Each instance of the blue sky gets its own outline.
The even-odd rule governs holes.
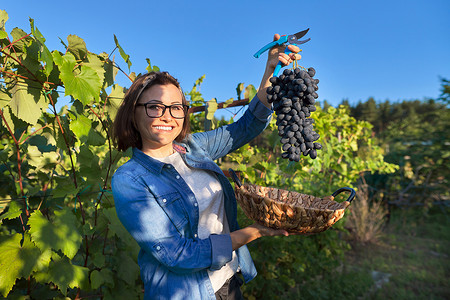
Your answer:
[[[207,75],[201,89],[206,101],[214,97],[220,102],[236,96],[236,85],[241,82],[258,86],[265,66],[266,54],[257,59],[252,56],[257,50],[272,40],[274,33],[289,34],[308,28],[311,41],[303,45],[301,65],[307,67],[313,66],[320,81],[318,94],[320,101],[326,100],[334,106],[346,99],[355,104],[373,97],[378,101],[395,101],[438,97],[440,93],[440,77],[450,79],[450,0],[408,1],[344,1],[329,0],[315,1],[142,1],[71,1],[1,0],[0,8],[8,12],[9,20],[5,26],[9,33],[15,26],[30,32],[28,17],[35,19],[35,24],[45,37],[49,48],[63,50],[59,38],[65,40],[69,34],[76,34],[85,40],[88,50],[96,53],[109,52],[114,48],[114,33],[123,48],[131,57],[132,65],[131,70],[137,73],[144,72],[147,58],[155,65],[169,72],[179,79],[185,91],[190,90],[194,82],[202,75]],[[116,52],[116,59],[123,69],[127,67]],[[119,82],[126,87],[130,84],[124,79]]]

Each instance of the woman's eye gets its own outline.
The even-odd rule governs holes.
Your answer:
[[[183,107],[179,105],[176,105],[172,106],[172,109],[177,111],[182,110],[183,110]]]
[[[157,105],[156,105],[148,105],[148,109],[151,110],[153,110],[158,111],[163,109],[159,106]]]

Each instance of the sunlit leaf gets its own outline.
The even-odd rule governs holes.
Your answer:
[[[107,107],[108,114],[109,114],[111,119],[114,120],[118,110],[123,100],[124,96],[124,92],[122,87],[117,84],[113,84],[111,92],[108,96],[107,100],[109,105]]]
[[[84,66],[87,66],[93,69],[97,74],[100,81],[101,82],[103,83],[105,76],[104,62],[96,55],[91,53],[88,53],[87,58],[88,56],[88,62],[86,62],[85,61]]]
[[[27,162],[38,170],[43,167],[50,164],[56,164],[59,156],[57,152],[54,151],[50,152],[46,152],[42,153],[38,148],[38,147],[33,145],[29,145],[27,151]]]
[[[5,24],[7,21],[9,17],[6,11],[2,10],[0,10],[0,30],[4,31],[5,29]]]
[[[216,111],[218,106],[216,98],[214,98],[207,102],[207,113],[205,117],[209,120],[213,120],[214,119],[214,115]]]
[[[234,98],[231,98],[229,99],[224,102],[223,103],[223,108],[226,108],[227,107],[234,102]]]
[[[98,99],[103,82],[99,77],[96,71],[90,67],[86,66],[82,64],[77,67],[75,67],[77,63],[74,56],[70,53],[66,53],[63,57],[59,52],[53,51],[53,57],[55,62],[59,67],[60,73],[60,77],[65,86],[65,95],[70,96],[81,101],[85,105],[96,99]]]
[[[23,81],[19,81],[11,90],[12,98],[9,105],[13,114],[17,117],[26,122],[32,125],[36,124],[38,119],[41,115],[41,109],[46,106],[44,96],[40,97],[39,93],[37,94],[32,88],[28,89],[27,85]],[[36,96],[40,98],[37,103],[35,100]],[[29,92],[33,90],[33,94]]]
[[[244,97],[245,98],[251,100],[252,100],[254,96],[255,96],[257,92],[255,88],[252,84],[250,84],[245,88]]]
[[[5,90],[0,89],[0,109],[7,105],[11,100],[11,98],[9,94],[4,91]]]
[[[128,66],[129,71],[130,69],[130,68],[132,64],[130,60],[130,56],[127,54],[125,52],[121,46],[120,45],[116,36],[117,35],[114,35],[114,39],[116,47],[119,49],[119,52],[121,56],[127,64]]]
[[[75,216],[70,209],[67,208],[54,211],[55,215],[52,222],[42,215],[42,213],[38,210],[32,213],[29,219],[30,228],[30,232],[33,240],[42,252],[48,249],[61,250],[68,258],[73,258],[77,252],[81,244],[82,238],[78,230],[77,225],[78,222]]]
[[[92,122],[93,121],[81,114],[80,114],[78,115],[77,115],[75,120],[71,121],[69,127],[78,138],[88,136],[91,126]]]
[[[44,69],[47,76],[52,72],[53,68],[53,59],[52,55],[49,50],[45,44],[45,39],[41,32],[39,31],[37,27],[34,26],[34,20],[30,18],[30,24],[33,36],[35,37],[39,45],[40,50],[39,53],[40,60],[42,60],[45,64]]]
[[[48,265],[50,261],[51,253],[48,251],[41,252],[33,243],[30,239],[30,237],[27,233],[23,238],[23,243],[21,246],[22,234],[15,234],[11,236],[1,236],[0,239],[0,292],[5,298],[12,288],[17,278],[28,277],[33,271],[37,270],[43,266]]]
[[[239,83],[236,88],[236,89],[238,100],[241,100],[241,94],[244,89],[244,83]]]
[[[84,40],[76,35],[70,35],[67,37],[68,43],[68,51],[73,54],[76,59],[76,60],[81,61],[85,59],[88,52]]]

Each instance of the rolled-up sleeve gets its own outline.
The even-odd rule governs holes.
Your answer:
[[[220,158],[246,144],[261,133],[267,126],[270,122],[273,111],[269,109],[255,96],[249,105],[243,116],[233,123],[222,126],[214,130],[206,132],[201,132],[193,134],[193,138],[200,144],[205,145],[205,149],[213,160]]]

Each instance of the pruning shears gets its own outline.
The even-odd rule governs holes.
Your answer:
[[[288,49],[287,45],[298,45],[303,44],[309,41],[311,39],[309,38],[305,40],[299,40],[305,35],[306,35],[309,30],[309,28],[307,29],[302,31],[291,35],[285,35],[281,36],[279,40],[271,42],[263,47],[257,52],[254,55],[255,58],[258,58],[261,54],[275,46],[280,45],[286,44],[285,52],[284,53],[288,54],[292,52]],[[281,62],[279,62],[276,67],[274,71],[273,76],[277,76],[282,66]]]

